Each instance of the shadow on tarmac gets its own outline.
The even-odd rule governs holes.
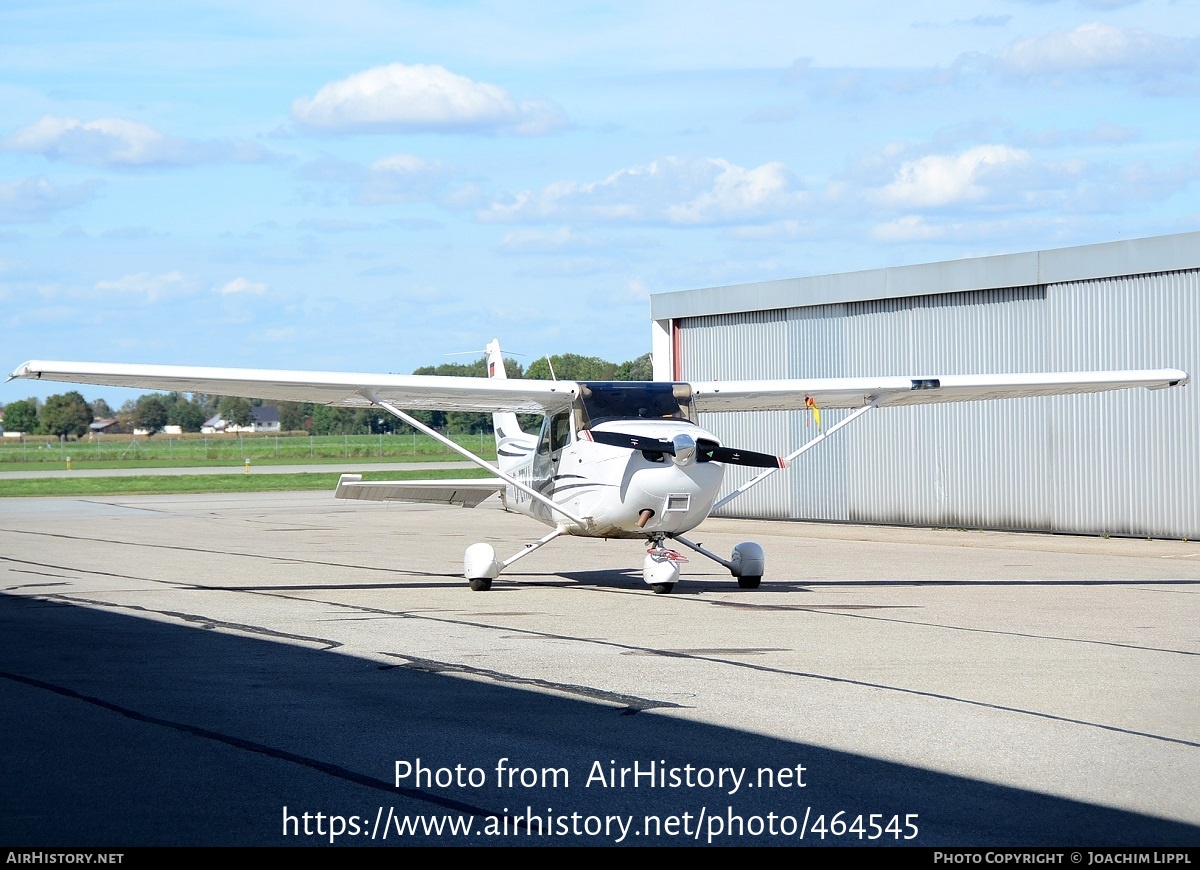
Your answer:
[[[341,816],[347,831],[334,842],[369,845],[376,818],[473,819],[471,833],[397,835],[394,824],[376,832],[375,844],[519,845],[542,844],[608,845],[621,840],[629,845],[712,843],[727,845],[860,845],[857,832],[821,838],[813,831],[818,815],[850,825],[859,814],[883,827],[897,814],[902,845],[1198,845],[1199,827],[897,764],[792,741],[685,720],[686,704],[666,685],[656,687],[657,697],[629,698],[571,685],[536,691],[495,672],[410,658],[398,647],[394,666],[312,647],[196,628],[48,601],[0,594],[0,817],[0,843],[10,846],[297,845],[329,843],[330,816]],[[728,773],[722,786],[650,787],[648,776],[613,787],[609,775],[634,764],[672,768],[698,784],[711,770],[747,768],[735,794]],[[485,781],[479,787],[395,782],[396,762],[416,761],[453,779],[455,765]],[[759,768],[792,775],[791,787],[758,787]],[[512,784],[496,784],[499,760],[518,772]],[[916,814],[917,838],[903,840],[908,813]],[[807,813],[807,836],[767,833],[798,830]],[[523,788],[521,775],[547,783]],[[542,769],[559,769],[557,787]],[[806,788],[794,784],[798,764]],[[889,832],[873,842],[897,843]],[[307,812],[312,836],[302,836]]]

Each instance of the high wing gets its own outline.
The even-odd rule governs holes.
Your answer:
[[[487,412],[552,413],[568,406],[580,390],[577,382],[536,380],[220,368],[207,367],[32,361],[20,365],[10,377],[65,382],[238,396],[275,401],[309,402],[342,407],[371,407],[369,395],[403,408]],[[858,408],[877,400],[878,407],[1096,392],[1137,387],[1160,389],[1188,383],[1187,373],[1174,369],[1128,371],[733,381],[690,383],[698,411],[803,410],[810,399],[820,408]]]
[[[335,498],[366,500],[395,500],[418,503],[458,505],[467,508],[473,508],[492,495],[504,492],[505,485],[503,481],[492,479],[376,481],[362,481],[362,474],[342,474],[335,491]]]
[[[804,410],[810,398],[821,409],[846,409],[864,407],[878,398],[877,407],[1099,392],[1137,387],[1159,389],[1187,384],[1189,375],[1176,369],[992,375],[950,375],[946,376],[850,378],[708,382],[691,383],[697,410],[708,412],[767,410]]]
[[[550,413],[568,406],[578,391],[576,382],[410,375],[243,369],[183,366],[115,364],[34,360],[19,366],[10,377],[120,387],[203,393],[281,401],[307,402],[342,407],[370,407],[373,401],[365,397],[368,393],[402,408],[452,411]]]

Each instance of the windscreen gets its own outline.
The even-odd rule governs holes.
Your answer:
[[[673,419],[695,423],[695,414],[691,386],[685,383],[653,382],[589,382],[580,384],[580,401],[582,405],[583,417],[581,428],[588,428],[604,421],[618,419]]]

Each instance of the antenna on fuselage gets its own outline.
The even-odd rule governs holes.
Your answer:
[[[549,368],[550,369],[551,379],[555,381],[557,380],[553,367],[551,359],[549,354],[547,354],[546,357]]]

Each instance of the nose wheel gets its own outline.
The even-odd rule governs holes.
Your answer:
[[[643,565],[643,579],[652,589],[655,594],[669,594],[678,580],[680,571],[679,566],[681,562],[686,562],[687,558],[676,551],[664,546],[662,537],[652,538],[652,546],[648,549]]]

